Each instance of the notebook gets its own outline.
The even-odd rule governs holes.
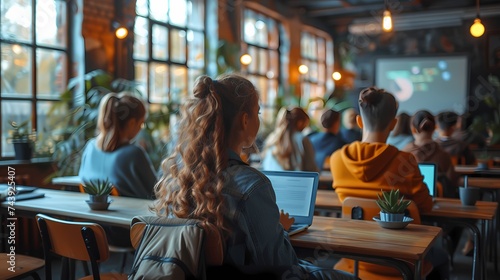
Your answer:
[[[41,198],[45,196],[44,192],[39,192],[37,187],[27,186],[16,185],[15,188],[16,190],[15,201],[27,200],[30,199]],[[5,200],[6,200],[9,195],[8,191],[13,189],[7,184],[0,184],[0,201]]]
[[[429,193],[431,197],[436,197],[437,195],[436,185],[437,177],[437,165],[434,163],[418,163],[420,171],[423,177],[424,177],[423,180],[426,184],[429,190]]]
[[[319,181],[319,173],[315,172],[293,171],[262,171],[271,181],[276,197],[276,201],[279,209],[289,214],[289,216],[295,219],[294,223],[288,231],[289,236],[305,230],[311,225],[313,221],[315,204]]]

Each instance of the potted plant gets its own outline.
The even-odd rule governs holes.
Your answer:
[[[382,191],[382,196],[379,194],[377,194],[378,198],[376,202],[380,209],[380,220],[387,222],[400,222],[404,221],[405,211],[412,201],[408,200],[404,200],[404,196],[400,196],[399,189],[392,189],[389,191]]]
[[[106,179],[106,180],[95,179],[95,180],[84,181],[82,185],[84,190],[89,196],[89,204],[109,204],[108,198],[113,188],[113,184]]]
[[[8,140],[14,145],[15,155],[15,159],[20,160],[27,160],[31,159],[33,152],[33,147],[36,140],[36,133],[28,128],[29,120],[27,120],[20,123],[13,121],[8,122],[12,128],[9,132]]]

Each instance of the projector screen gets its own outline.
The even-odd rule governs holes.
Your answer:
[[[375,61],[375,85],[395,95],[399,103],[398,113],[405,112],[411,115],[419,110],[426,109],[435,115],[441,111],[450,110],[460,114],[466,111],[469,74],[468,59],[466,55],[460,56],[435,56],[397,57],[377,58]]]

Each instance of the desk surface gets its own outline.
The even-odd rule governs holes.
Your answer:
[[[492,167],[486,170],[478,170],[476,165],[456,165],[455,167],[455,171],[460,174],[463,175],[474,175],[488,177],[500,177],[500,168],[496,167]]]
[[[337,193],[332,189],[328,190],[320,189],[317,192],[317,194],[315,203],[315,207],[319,209],[330,210],[341,210],[342,206],[342,204],[339,199]]]
[[[312,225],[307,231],[291,236],[290,238],[292,245],[296,247],[329,250],[347,253],[362,253],[366,255],[405,259],[410,260],[422,260],[425,255],[441,232],[441,228],[432,226],[418,225],[410,224],[404,229],[387,229],[380,227],[375,221],[345,219],[319,216],[315,216]]]
[[[82,182],[81,178],[78,176],[65,176],[63,177],[56,177],[52,179],[52,184],[56,185],[73,186],[80,186],[80,185]]]
[[[492,220],[495,216],[498,203],[497,202],[483,201],[477,201],[476,206],[463,206],[459,199],[441,198],[436,198],[434,205],[431,211],[423,213],[421,213],[421,216],[436,217],[465,218],[467,219]]]
[[[149,211],[149,207],[153,202],[152,200],[115,196],[111,196],[112,201],[108,209],[104,211],[99,211],[91,210],[86,202],[88,199],[88,194],[76,192],[45,189],[40,189],[36,191],[45,193],[45,197],[41,198],[18,201],[14,203],[15,214],[19,214],[23,213],[30,216],[34,216],[38,213],[81,219],[97,222],[101,222],[106,224],[124,227],[128,228],[133,217],[140,215],[154,215]],[[1,207],[5,209],[8,205],[7,202],[2,202]]]
[[[468,185],[472,187],[476,187],[490,189],[500,189],[500,177],[498,178],[478,177],[468,177]]]

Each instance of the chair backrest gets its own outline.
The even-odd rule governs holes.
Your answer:
[[[205,235],[204,249],[206,262],[207,266],[217,266],[222,264],[224,255],[224,248],[224,243],[221,236],[219,232],[208,231]],[[140,243],[144,233],[146,226],[146,222],[136,222],[131,225],[130,236],[131,241],[133,248],[137,249]]]
[[[380,209],[375,200],[376,199],[352,197],[346,197],[342,203],[342,218],[365,220],[373,220],[373,217],[379,215]],[[393,268],[371,263],[359,262],[359,271],[364,270],[381,276],[375,279],[394,279],[390,277],[401,275],[400,272]],[[419,212],[416,205],[413,201],[407,209],[407,215],[413,218],[412,223],[417,224],[421,223]]]
[[[90,261],[94,277],[99,274],[98,262],[106,261],[109,257],[109,252],[108,243],[104,229],[99,224],[87,222],[75,222],[58,219],[41,214],[37,214],[36,218],[42,240],[46,265],[46,279],[52,279],[51,270],[51,254],[54,254],[75,260],[86,261]]]
[[[346,197],[342,203],[342,217],[345,218],[367,220],[372,220],[374,216],[378,216],[380,211],[379,207],[376,203],[375,199],[362,198],[354,197]],[[420,214],[416,205],[413,201],[407,209],[407,215],[414,219],[412,223],[417,224],[421,224]]]

